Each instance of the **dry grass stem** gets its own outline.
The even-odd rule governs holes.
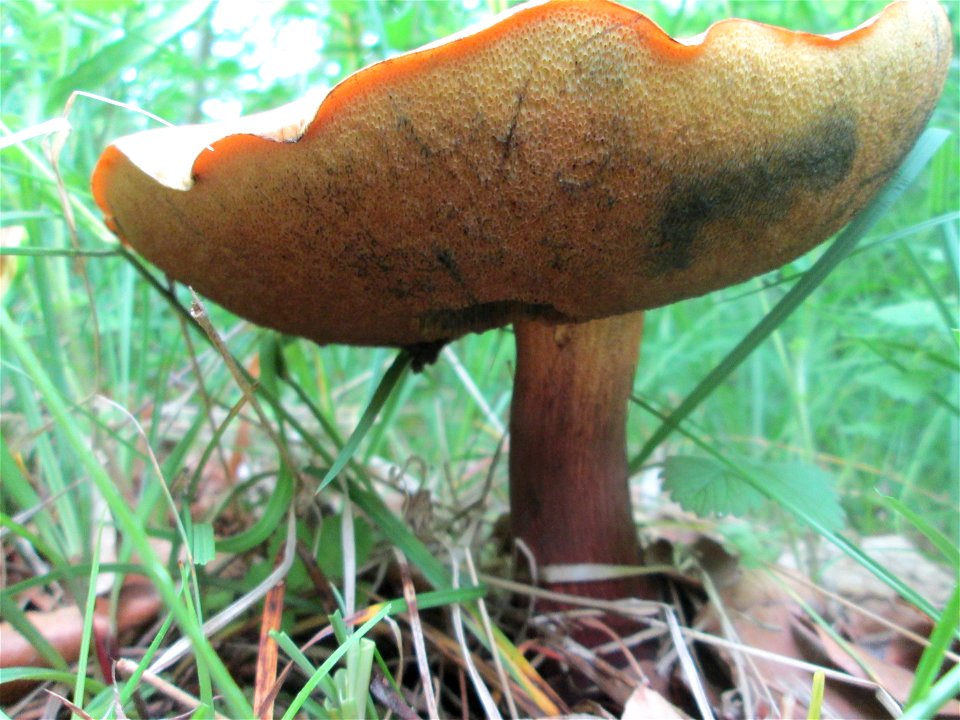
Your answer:
[[[518,718],[517,708],[501,659],[499,647],[494,637],[493,629],[486,602],[481,598],[477,603],[487,644],[491,651],[492,657],[508,707],[511,716],[514,720]],[[474,586],[479,585],[479,576],[471,553],[468,547],[463,548],[471,581]],[[459,610],[459,605],[454,607]]]
[[[424,640],[422,624],[420,619],[415,589],[408,564],[405,557],[398,547],[393,549],[401,572],[404,598],[407,603],[409,620],[414,651],[423,688],[424,696],[430,719],[439,717],[437,702],[434,692]]]
[[[141,676],[141,680],[177,704],[192,711],[197,709],[202,705],[198,699],[163,679],[149,670],[144,670]],[[124,657],[116,661],[116,669],[128,677],[137,672],[138,664]],[[225,716],[215,712],[212,714],[216,720],[228,720]]]
[[[464,633],[461,608],[458,604],[452,607],[452,622],[455,636],[461,650],[464,666],[476,693],[484,709],[484,713],[487,718],[495,718],[499,720],[502,716],[490,691],[481,678],[472,659],[470,650]],[[454,586],[457,587],[459,583],[459,564],[454,561]],[[505,679],[502,674],[502,670],[498,665],[497,674],[502,680],[502,685],[506,686]],[[496,651],[495,646],[491,644],[494,651],[494,656],[496,659]]]

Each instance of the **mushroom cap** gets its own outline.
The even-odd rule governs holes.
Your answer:
[[[368,67],[335,86],[319,104],[291,106],[232,122],[149,131],[119,139],[105,150],[93,175],[93,192],[110,228],[154,264],[227,308],[257,323],[321,342],[400,346],[440,341],[520,320],[577,322],[660,306],[736,283],[782,265],[829,237],[863,207],[889,178],[924,127],[940,93],[951,55],[950,25],[934,0],[901,0],[855,31],[823,37],[735,19],[717,23],[695,41],[674,41],[644,15],[606,0],[556,0],[518,7],[486,27]]]

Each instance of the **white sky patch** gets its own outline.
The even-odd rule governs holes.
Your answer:
[[[323,45],[320,29],[316,21],[307,17],[289,21],[279,29],[272,46],[268,49],[265,61],[260,67],[259,74],[262,80],[268,83],[279,79],[292,77],[307,72],[321,63],[320,51]]]
[[[375,32],[367,30],[363,32],[360,39],[360,43],[365,47],[370,48],[376,46],[379,42],[380,38]]]
[[[212,29],[215,37],[220,38],[213,44],[212,52],[217,58],[238,58],[246,69],[256,70],[260,84],[267,84],[304,73],[320,65],[323,40],[318,21],[312,18],[294,18],[277,28],[273,22],[284,4],[284,0],[258,0],[254,2],[242,2],[234,1],[218,3],[212,21]]]
[[[235,119],[241,115],[243,108],[242,103],[238,100],[222,100],[218,98],[210,98],[201,102],[201,111],[210,119],[215,121]]]
[[[234,58],[239,56],[243,53],[244,45],[240,40],[229,40],[221,39],[215,41],[211,47],[211,51],[214,56],[224,58]]]
[[[128,84],[132,83],[136,80],[137,76],[137,69],[134,67],[126,67],[122,72],[120,77],[123,82]]]
[[[200,33],[193,29],[185,31],[181,35],[181,45],[185,51],[189,52],[194,50],[199,45]]]
[[[700,0],[660,0],[660,3],[669,13],[674,15],[679,12],[682,8],[691,11],[695,10]]]
[[[471,11],[476,10],[479,6],[481,0],[462,0],[462,4],[465,9]]]
[[[340,62],[335,60],[331,60],[325,63],[323,73],[329,77],[336,77],[340,75],[342,71],[342,66]]]
[[[238,77],[237,82],[237,89],[243,92],[251,92],[262,89],[262,82],[257,75],[249,74],[243,74]]]
[[[240,60],[243,66],[249,69],[259,68],[266,62],[271,51],[275,49],[276,32],[273,26],[272,18],[282,7],[282,3],[275,0],[254,2],[221,2],[217,4],[211,24],[214,37],[218,38],[212,46],[212,55],[223,58]]]
[[[283,0],[259,0],[255,2],[218,2],[211,22],[215,37],[226,33],[233,34],[245,34],[256,29],[265,30],[272,33],[271,19],[281,10],[284,4]]]

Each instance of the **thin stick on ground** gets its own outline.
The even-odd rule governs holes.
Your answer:
[[[195,710],[201,706],[200,700],[146,669],[141,676],[142,681],[149,685],[165,696],[182,706],[190,710]],[[129,677],[138,671],[138,664],[129,659],[122,658],[116,661],[117,670]],[[214,712],[214,717],[218,720],[228,720],[224,715]]]

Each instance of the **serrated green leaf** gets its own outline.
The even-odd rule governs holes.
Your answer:
[[[751,486],[745,479],[726,467],[709,458],[686,456],[675,456],[667,459],[664,471],[664,489],[668,491],[673,499],[687,510],[703,516],[713,514],[742,516],[759,507],[764,500],[763,495]]]
[[[799,462],[784,462],[782,463],[767,463],[757,468],[754,474],[765,483],[766,494],[802,520],[812,518],[828,529],[834,531],[840,530],[844,524],[844,513],[839,501],[832,476],[814,464]]]
[[[686,509],[699,515],[729,515],[744,516],[757,509],[766,497],[775,501],[782,507],[803,520],[812,517],[829,530],[837,530],[843,526],[844,515],[834,488],[832,477],[816,465],[799,462],[767,463],[750,466],[739,470],[733,466],[722,464],[710,458],[686,456],[676,456],[667,459],[664,472],[664,489]]]

